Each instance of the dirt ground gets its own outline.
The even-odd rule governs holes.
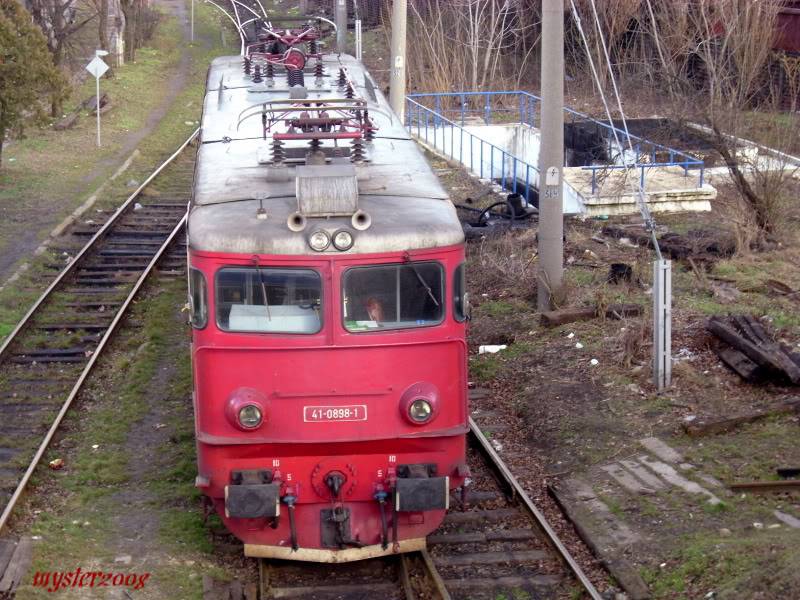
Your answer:
[[[776,416],[712,437],[693,438],[685,435],[683,424],[751,413],[797,397],[799,390],[774,379],[762,385],[748,384],[724,367],[712,350],[714,340],[704,327],[709,315],[751,314],[773,329],[778,339],[792,347],[800,347],[800,305],[797,300],[776,295],[764,281],[773,278],[800,289],[800,253],[796,233],[799,211],[794,209],[786,216],[787,226],[772,251],[710,260],[698,269],[685,261],[673,262],[673,380],[670,389],[657,394],[650,377],[652,251],[602,234],[602,226],[640,223],[637,217],[596,220],[568,219],[565,223],[565,307],[622,302],[643,305],[644,316],[622,320],[600,319],[547,328],[541,325],[535,305],[537,253],[535,227],[485,237],[469,244],[468,282],[474,308],[469,334],[471,379],[489,392],[474,399],[472,409],[518,475],[523,474],[533,496],[550,509],[548,487],[577,476],[586,479],[619,522],[631,529],[638,542],[620,550],[635,567],[656,598],[787,598],[798,588],[796,555],[790,550],[800,537],[800,531],[775,518],[775,510],[800,519],[800,494],[734,495],[724,486],[742,480],[774,480],[776,467],[800,464],[797,415]],[[617,484],[605,469],[645,453],[639,441],[653,435],[678,450],[697,475],[722,486],[711,488],[722,501],[712,506],[679,489],[634,494]],[[711,214],[655,215],[661,230],[682,233],[701,230],[729,246],[733,236],[726,212],[732,190],[722,189]],[[432,157],[433,163],[457,203],[485,195],[486,187],[453,164]],[[563,534],[603,590],[606,585],[594,561],[578,543],[556,508],[549,512],[562,526]],[[634,276],[631,283],[613,284],[607,281],[610,263],[631,264]],[[478,354],[480,345],[507,345],[498,354]],[[498,196],[484,196],[476,205],[486,206]]]

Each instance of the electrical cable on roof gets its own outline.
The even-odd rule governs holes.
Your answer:
[[[622,157],[626,167],[631,168],[635,166],[635,162],[631,166],[625,157],[625,149],[617,133],[617,129],[614,125],[609,105],[599,79],[596,67],[591,53],[586,35],[574,0],[570,0],[572,13],[582,40],[597,89],[600,94],[613,136],[617,144],[622,150]],[[644,190],[638,177],[634,177],[631,183],[646,229],[651,232],[653,246],[660,261],[662,256],[656,235],[656,224],[646,203]],[[635,154],[621,103],[621,99],[612,68],[608,51],[600,25],[594,0],[590,0],[594,15],[597,28],[617,102],[630,154]]]

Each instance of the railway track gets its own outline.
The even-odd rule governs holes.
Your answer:
[[[184,276],[185,272],[185,249],[184,226],[194,167],[194,153],[186,150],[197,136],[197,131],[141,185],[103,224],[87,221],[73,228],[64,248],[75,250],[75,256],[62,270],[0,346],[0,532],[4,528],[19,498],[71,404],[146,278],[156,271],[166,277]],[[53,264],[50,268],[61,269],[61,265]]]
[[[261,600],[291,598],[321,600],[363,600],[379,598],[386,600],[524,600],[570,597],[577,588],[588,598],[602,598],[550,526],[476,425],[470,419],[469,458],[473,479],[464,504],[460,495],[452,496],[451,508],[442,526],[428,538],[428,551],[340,565],[261,561]],[[231,592],[228,597],[234,600],[237,596]]]

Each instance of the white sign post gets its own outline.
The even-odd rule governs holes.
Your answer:
[[[96,104],[97,126],[97,146],[101,147],[100,126],[100,90],[99,81],[102,76],[109,68],[107,64],[102,60],[101,56],[105,56],[109,53],[104,50],[96,50],[95,56],[86,68],[96,79]]]

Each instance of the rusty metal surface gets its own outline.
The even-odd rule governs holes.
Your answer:
[[[800,480],[777,480],[775,481],[762,481],[742,482],[730,484],[729,488],[734,491],[757,493],[782,492],[795,492],[800,491]]]

